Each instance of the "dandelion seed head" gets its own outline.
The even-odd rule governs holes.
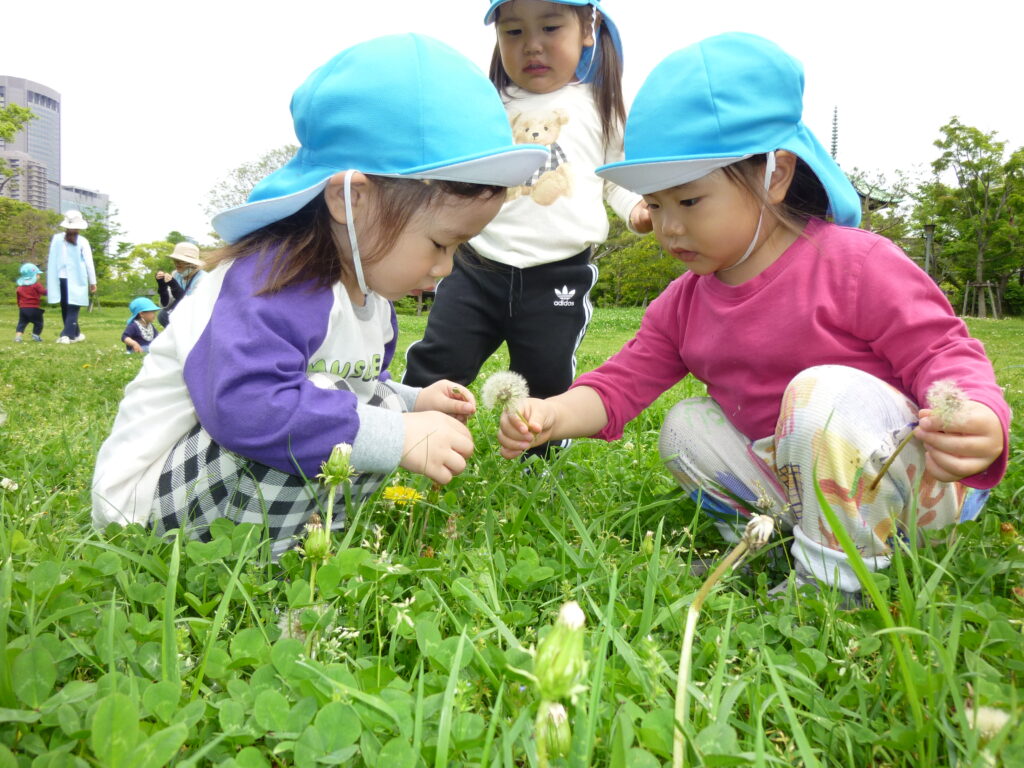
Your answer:
[[[983,706],[976,709],[969,707],[965,707],[964,712],[970,726],[977,730],[982,739],[989,740],[999,733],[1010,720],[1010,714],[998,708]]]
[[[961,412],[968,401],[967,395],[954,381],[947,379],[935,381],[928,389],[926,395],[927,402],[932,411],[932,415],[940,421],[944,428],[954,429],[958,427],[961,416]]]
[[[9,478],[3,477],[0,481],[0,488],[9,491],[17,491],[19,487],[18,483],[13,480]]]
[[[559,614],[558,621],[569,629],[574,630],[581,629],[585,624],[585,615],[577,602],[571,601],[564,604],[561,608]]]
[[[743,538],[751,550],[755,550],[764,546],[771,538],[774,532],[775,523],[773,518],[769,515],[754,515],[748,522],[745,528]]]
[[[515,408],[517,404],[529,396],[529,391],[527,383],[521,375],[512,371],[505,371],[490,375],[482,387],[481,396],[484,406],[489,409],[497,409],[507,411]]]

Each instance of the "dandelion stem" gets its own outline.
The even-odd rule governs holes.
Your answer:
[[[902,439],[888,459],[884,462],[879,471],[868,487],[869,491],[876,489],[880,482],[902,450],[906,447],[914,436],[914,432],[912,428],[911,431]]]
[[[673,768],[682,768],[685,764],[685,746],[683,725],[688,719],[688,687],[692,662],[693,641],[698,618],[704,601],[725,572],[729,570],[751,548],[745,537],[726,555],[705,581],[696,595],[688,610],[677,681],[674,717],[675,721],[673,741]]]

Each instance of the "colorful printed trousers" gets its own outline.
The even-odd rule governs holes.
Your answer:
[[[774,435],[751,442],[729,422],[712,398],[691,398],[676,404],[666,416],[659,443],[660,454],[677,481],[714,520],[726,538],[735,541],[746,519],[756,512],[773,514],[794,537],[792,556],[818,579],[852,593],[861,587],[824,515],[815,486],[847,529],[870,571],[889,566],[894,536],[905,535],[914,514],[919,529],[937,529],[977,516],[989,494],[955,483],[942,483],[925,474],[924,445],[912,438],[874,489],[870,487],[881,467],[917,422],[917,405],[893,387],[860,370],[842,366],[818,366],[803,371],[787,386]]]

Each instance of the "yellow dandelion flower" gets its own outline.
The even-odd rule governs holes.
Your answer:
[[[393,502],[397,505],[402,506],[419,501],[425,498],[424,495],[419,492],[414,488],[405,486],[396,485],[385,488],[382,495],[385,500]]]

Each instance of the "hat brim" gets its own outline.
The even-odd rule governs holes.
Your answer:
[[[64,219],[59,225],[61,228],[78,231],[87,229],[89,224],[83,219],[72,220]]]
[[[525,182],[549,158],[549,149],[540,145],[520,144],[480,156],[456,159],[433,165],[413,168],[400,172],[379,173],[367,168],[357,169],[370,174],[398,178],[429,179],[469,183],[492,186],[511,187]],[[250,202],[219,213],[212,220],[213,227],[226,242],[231,243],[275,221],[281,220],[300,210],[323,190],[332,176],[347,169],[316,169],[304,172],[289,163],[263,181],[271,180],[278,175],[285,177],[289,175],[306,176],[309,185],[291,194]],[[289,186],[298,186],[301,181],[288,181]]]
[[[667,158],[646,159],[641,161],[622,161],[597,168],[595,173],[602,178],[638,194],[647,194],[679,186],[700,179],[717,169],[733,164],[751,155],[693,159]]]
[[[202,260],[198,258],[186,255],[171,253],[170,258],[174,261],[184,262],[195,266],[200,267],[204,266]]]
[[[830,212],[834,221],[844,226],[858,226],[861,215],[860,199],[849,180],[827,152],[801,122],[792,136],[779,142],[778,147],[765,147],[746,155],[725,157],[690,157],[640,158],[601,166],[594,171],[600,177],[638,194],[648,194],[692,182],[716,170],[757,154],[767,153],[779,149],[789,151],[801,158],[810,168],[822,184],[829,199]]]

